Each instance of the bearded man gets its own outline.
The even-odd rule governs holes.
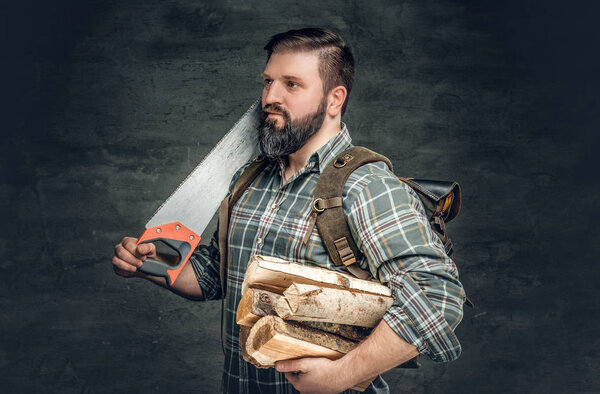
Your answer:
[[[360,345],[340,359],[308,358],[278,362],[275,369],[258,369],[243,360],[239,346],[239,328],[235,322],[236,309],[241,297],[241,285],[248,261],[253,254],[268,255],[303,264],[342,270],[330,260],[317,229],[310,225],[312,195],[320,173],[331,160],[352,145],[348,129],[341,121],[354,80],[354,60],[351,52],[340,36],[330,30],[310,28],[290,31],[273,36],[265,48],[269,54],[263,74],[262,111],[258,134],[261,153],[269,159],[269,163],[233,207],[228,228],[227,249],[229,260],[225,306],[225,362],[222,391],[234,393],[295,392],[339,392],[376,377],[366,392],[389,392],[387,384],[378,375],[421,354],[442,362],[454,360],[460,355],[460,345],[453,331],[462,318],[462,307],[465,297],[455,265],[446,254],[440,241],[430,228],[418,197],[410,188],[399,181],[383,162],[365,164],[352,173],[344,186],[343,209],[354,239],[364,255],[359,265],[391,289],[394,301],[381,322]],[[218,300],[223,294],[219,277],[219,251],[216,235],[210,245],[197,248],[174,286],[169,287],[163,278],[146,275],[137,271],[147,257],[157,258],[153,244],[136,245],[136,238],[126,237],[116,246],[113,267],[118,275],[143,277],[186,297],[201,300]],[[232,186],[240,174],[241,169],[232,181]]]

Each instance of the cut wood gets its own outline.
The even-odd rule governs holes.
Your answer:
[[[324,287],[345,289],[357,292],[387,296],[391,296],[391,290],[381,283],[374,281],[362,280],[347,274],[323,268],[306,266],[276,258],[258,255],[253,255],[249,262],[242,286],[242,295],[249,288],[260,288],[281,294],[293,283],[311,284]]]
[[[284,296],[264,290],[250,288],[244,294],[238,306],[237,313],[237,324],[242,326],[251,327],[261,317],[269,315],[277,315],[274,309],[274,304]],[[302,325],[341,336],[354,341],[361,341],[369,335],[370,330],[365,328],[342,324],[325,322],[311,321],[302,321]]]
[[[245,344],[241,342],[241,346],[245,346],[245,353],[251,360],[255,361],[263,367],[273,367],[276,361],[308,357],[324,357],[334,360],[340,358],[358,344],[332,334],[309,328],[293,322],[287,322],[276,316],[266,316],[261,318],[254,324],[245,340]],[[364,390],[370,382],[366,382],[355,387],[355,389]]]
[[[259,363],[255,360],[247,353],[245,344],[246,344],[249,333],[250,333],[251,327],[245,326],[240,326],[239,337],[240,345],[242,356],[245,361],[250,363],[259,368],[266,368]]]
[[[273,308],[276,303],[283,295],[260,289],[248,288],[243,294],[242,298],[239,303],[236,315],[236,320],[237,324],[245,326],[251,326],[261,317],[269,315],[275,315],[276,313]]]
[[[312,356],[318,356],[336,359],[341,357],[355,347],[356,343],[331,334],[290,322],[286,322],[277,316],[266,316],[259,319],[251,329],[246,342],[246,353],[262,365],[268,367],[274,366],[275,361]]]
[[[275,309],[280,318],[298,321],[318,321],[374,328],[379,322],[393,301],[392,297],[365,293],[359,293],[347,290],[297,283],[293,283],[289,288],[285,290],[282,297],[276,302]]]
[[[354,341],[359,342],[365,339],[370,334],[372,330],[368,328],[358,327],[353,327],[355,326],[341,324],[324,322],[304,321],[299,323],[305,326],[338,335],[350,340]]]

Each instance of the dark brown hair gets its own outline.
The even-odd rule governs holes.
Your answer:
[[[273,53],[279,53],[287,51],[319,51],[319,73],[323,83],[324,94],[326,95],[335,87],[340,85],[345,87],[347,91],[347,96],[342,108],[342,114],[344,114],[349,100],[350,93],[354,80],[354,58],[351,50],[337,33],[330,30],[319,28],[303,28],[305,29],[292,30],[274,35],[264,48],[268,52],[267,63]]]

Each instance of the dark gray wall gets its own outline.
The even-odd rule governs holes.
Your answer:
[[[478,308],[467,311],[457,331],[465,350],[458,361],[443,365],[425,361],[419,370],[394,370],[385,374],[394,392],[572,392],[600,390],[598,326],[598,181],[599,73],[597,3],[554,4],[544,1],[455,1],[207,2],[147,0],[143,1],[59,2],[37,1],[2,7],[3,71],[0,200],[2,211],[0,271],[4,283],[0,291],[0,385],[2,392],[217,392],[222,364],[219,336],[219,304],[187,301],[142,281],[114,276],[110,262],[113,247],[123,235],[138,235],[151,214],[259,94],[264,42],[274,33],[306,25],[330,27],[340,32],[353,47],[357,61],[356,81],[346,119],[355,141],[390,156],[401,175],[459,180],[464,190],[463,212],[450,226],[463,283]]]

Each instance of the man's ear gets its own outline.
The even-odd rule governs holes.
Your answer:
[[[333,88],[328,94],[327,114],[332,117],[336,117],[337,115],[341,113],[342,108],[347,96],[347,91],[345,87],[340,85]]]

